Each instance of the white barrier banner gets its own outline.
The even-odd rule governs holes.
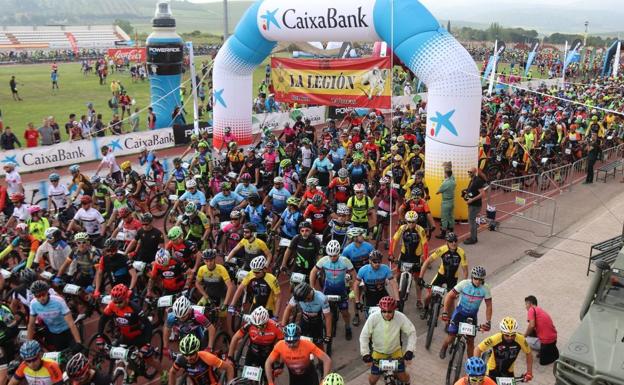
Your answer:
[[[418,94],[409,95],[393,96],[392,99],[392,106],[394,110],[398,107],[403,110],[408,104],[412,110],[414,109],[419,101],[427,101],[427,93],[420,93]],[[391,112],[391,109],[386,110],[382,109],[382,112]]]
[[[172,127],[154,130],[137,132],[116,136],[100,137],[96,138],[97,159],[101,159],[101,147],[105,145],[112,149],[115,156],[120,156],[132,154],[140,152],[142,147],[146,147],[150,150],[154,150],[173,147],[175,145]]]
[[[297,109],[287,112],[281,112],[258,114],[254,114],[252,117],[252,133],[257,134],[261,132],[261,127],[267,127],[271,129],[271,131],[283,129],[285,123],[290,123],[291,127],[295,122],[297,116],[302,116],[302,119],[310,119],[312,125],[317,125],[325,122],[326,112],[326,106],[321,106],[319,107],[311,107],[303,109]]]

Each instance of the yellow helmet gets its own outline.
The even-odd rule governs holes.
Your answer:
[[[516,320],[514,318],[510,317],[506,317],[501,320],[501,321],[499,326],[500,330],[503,334],[513,334],[517,332],[518,325]]]
[[[418,218],[418,214],[414,211],[408,211],[405,215],[405,220],[409,223],[413,223],[417,222]]]
[[[131,162],[129,161],[125,161],[121,163],[120,167],[122,170],[126,170],[131,169]]]

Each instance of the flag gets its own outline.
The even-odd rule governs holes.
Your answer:
[[[528,73],[533,62],[537,54],[537,53],[540,43],[539,41],[534,41],[536,42],[533,42],[531,51],[529,52],[527,62],[525,68],[525,72],[524,76],[527,77]]]

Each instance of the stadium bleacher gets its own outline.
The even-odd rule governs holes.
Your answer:
[[[42,49],[48,48],[53,49],[74,48],[72,49],[95,48],[106,48],[114,46],[116,41],[128,41],[132,39],[122,30],[118,27],[113,25],[100,25],[98,26],[4,26],[0,28],[0,50],[7,49],[27,49],[31,48]]]

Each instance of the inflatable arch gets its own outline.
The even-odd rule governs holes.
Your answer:
[[[241,144],[250,144],[252,140],[252,75],[254,70],[271,53],[277,42],[322,41],[386,41],[394,53],[428,86],[426,153],[426,180],[432,196],[430,206],[434,215],[439,215],[441,197],[435,194],[443,179],[443,163],[451,160],[457,183],[455,213],[457,218],[467,218],[467,207],[461,202],[460,192],[468,183],[467,169],[477,165],[480,118],[481,89],[477,67],[467,51],[447,31],[440,27],[434,16],[418,0],[317,0],[313,1],[259,0],[248,9],[216,57],[213,71],[214,97],[214,144],[218,149],[222,140],[224,128],[229,126]]]

